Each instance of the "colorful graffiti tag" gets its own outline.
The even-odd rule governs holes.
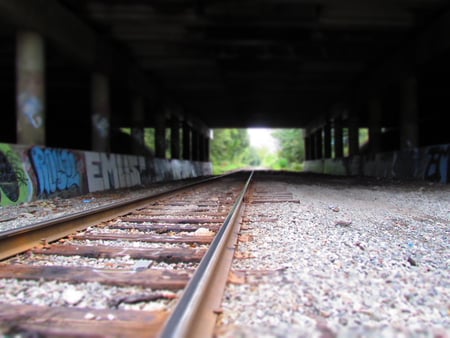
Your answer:
[[[190,161],[172,160],[148,158],[143,156],[90,152],[34,146],[30,148],[26,146],[0,143],[0,205],[4,206],[26,202],[41,198],[60,197],[68,197],[90,192],[145,185],[155,182],[192,177],[211,174],[212,170],[211,164],[203,167],[200,163],[194,163]]]
[[[11,146],[7,144],[0,144],[0,205],[4,206],[22,203],[31,200],[33,193],[33,186],[29,176],[23,164],[20,154],[13,150]]]
[[[85,158],[88,176],[88,181],[89,191],[107,190],[133,186],[142,184],[141,176],[141,172],[145,170],[146,166],[144,157],[127,155],[110,154],[93,152],[85,152]]]
[[[18,96],[18,103],[20,110],[27,118],[31,125],[35,128],[41,128],[43,124],[43,119],[42,115],[43,111],[43,105],[40,99],[36,96],[27,92],[25,92]]]
[[[425,172],[425,179],[431,181],[444,183],[448,183],[450,178],[450,146],[437,146],[428,148],[427,153],[429,157]]]
[[[81,189],[81,183],[82,179],[79,170],[78,160],[75,154],[68,150],[60,149],[55,149],[39,147],[33,147],[31,150],[31,160],[37,177],[39,189],[38,194],[42,197],[66,190],[73,189]]]

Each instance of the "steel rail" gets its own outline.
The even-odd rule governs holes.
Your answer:
[[[229,270],[231,266],[240,226],[238,219],[241,214],[241,208],[253,176],[254,172],[252,170],[241,193],[215,238],[211,244],[209,249],[201,261],[196,271],[186,287],[181,297],[160,334],[160,338],[191,338],[212,337],[216,319],[219,309]]]
[[[0,259],[4,259],[25,251],[34,246],[44,243],[48,243],[59,239],[78,231],[99,223],[122,215],[134,209],[137,209],[145,205],[154,200],[172,195],[188,189],[208,183],[211,181],[234,175],[235,173],[210,177],[206,179],[192,183],[167,191],[158,193],[154,193],[141,197],[132,200],[117,202],[85,211],[79,212],[26,226],[16,229],[5,231],[0,233]]]

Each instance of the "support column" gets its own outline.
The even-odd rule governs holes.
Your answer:
[[[140,97],[135,97],[133,101],[132,112],[133,126],[131,129],[131,135],[135,141],[133,145],[133,150],[132,148],[134,154],[143,154],[145,148],[144,129],[143,125],[144,115],[144,108],[143,99]]]
[[[354,156],[359,154],[359,133],[358,120],[355,116],[351,116],[349,120],[349,125],[348,129],[349,135],[349,156]]]
[[[155,156],[158,158],[162,158],[162,159],[166,158],[166,124],[164,112],[161,112],[156,116],[155,121]]]
[[[104,75],[96,72],[92,77],[92,126],[91,128],[92,150],[100,152],[110,152],[110,91],[108,78]]]
[[[370,98],[369,105],[368,110],[369,108],[369,149],[372,154],[378,154],[381,150],[381,121],[382,115],[381,102],[378,96],[374,96]]]
[[[343,132],[342,121],[341,117],[336,117],[334,120],[334,144],[335,158],[338,159],[343,157],[344,156],[343,147]]]
[[[171,158],[174,159],[180,159],[180,124],[179,117],[177,116],[173,116],[171,120]]]
[[[314,154],[315,159],[322,159],[323,155],[323,146],[322,129],[320,129],[316,131],[314,135],[315,135],[315,156]]]
[[[43,37],[36,33],[32,32],[19,32],[16,38],[17,42],[16,53],[16,87],[17,121],[16,125],[17,135],[17,143],[22,144],[34,144],[45,145],[46,141],[45,106],[45,58],[44,41]]]
[[[199,161],[199,155],[200,139],[199,141],[200,136],[199,132],[195,130],[192,130],[192,160],[195,161]]]
[[[183,132],[183,149],[182,158],[185,160],[190,160],[192,159],[191,144],[191,129],[187,122],[185,121],[184,121],[182,126]]]
[[[417,80],[415,76],[412,75],[405,79],[402,85],[402,96],[401,117],[400,125],[401,129],[400,134],[400,148],[403,150],[419,147],[419,142],[418,111],[417,88]]]
[[[199,132],[199,146],[198,161],[204,161],[204,151],[205,139],[204,134],[203,136],[201,132]]]
[[[327,121],[324,127],[324,158],[331,158],[331,152],[332,154],[331,147],[331,127],[329,122]]]
[[[209,161],[209,139],[207,135],[204,135],[200,133],[200,150],[199,159],[200,161],[205,162]]]
[[[205,136],[205,145],[204,149],[205,154],[204,159],[205,162],[210,162],[210,136],[208,135],[209,136]]]
[[[310,132],[305,130],[304,142],[305,154],[305,161],[312,160],[312,144]]]

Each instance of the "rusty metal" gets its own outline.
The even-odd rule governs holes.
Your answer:
[[[0,264],[0,278],[12,278],[41,281],[56,281],[74,283],[94,282],[114,286],[137,286],[155,289],[178,291],[188,286],[179,302],[185,303],[188,296],[188,308],[193,314],[183,314],[180,321],[178,305],[173,313],[176,321],[185,327],[178,327],[175,336],[200,337],[213,331],[216,317],[214,310],[219,307],[236,245],[241,215],[241,205],[253,174],[251,173],[246,182],[240,177],[230,185],[231,180],[219,187],[209,210],[202,207],[208,202],[197,202],[207,196],[211,196],[212,189],[194,190],[190,197],[181,196],[180,200],[198,207],[203,212],[195,214],[188,210],[179,218],[171,214],[167,207],[167,218],[159,216],[153,217],[145,216],[145,223],[140,222],[140,211],[149,211],[156,203],[152,200],[163,197],[169,205],[174,204],[171,196],[193,186],[161,194],[149,196],[152,204],[148,207],[149,199],[145,198],[101,208],[103,212],[99,219],[99,209],[87,213],[88,219],[77,220],[78,217],[86,217],[84,212],[28,227],[15,232],[0,234],[0,245],[10,239],[17,242],[24,236],[23,245],[15,251],[28,249],[35,244],[41,244],[24,254]],[[88,334],[100,332],[118,336],[149,337],[160,333],[171,311],[167,309],[155,311],[145,323],[131,318],[128,323],[109,323],[103,319],[106,312],[88,309],[88,317],[79,318],[79,309],[58,308],[58,313],[64,313],[64,317],[54,316],[54,309],[44,305],[39,312],[35,312],[36,306],[18,305],[10,308],[0,301],[0,323],[14,333],[26,332],[32,335],[67,336],[74,332]],[[131,265],[123,269],[113,269],[108,266],[96,267],[53,265],[32,265],[35,260],[51,262],[53,255],[95,258],[109,258],[129,256],[135,259],[169,263],[188,263],[179,270],[163,269]],[[125,241],[139,242],[184,243],[179,247],[142,247],[122,246]],[[98,239],[107,240],[120,240],[121,245],[89,244],[82,241]],[[178,297],[164,293],[141,293],[136,299],[142,300],[154,297]],[[107,316],[128,318],[125,310],[108,312]],[[136,233],[137,227],[148,228],[152,233]],[[109,228],[122,228],[131,232],[109,232]],[[74,231],[96,224],[96,226],[74,235]],[[70,233],[68,237],[57,243],[48,243]],[[125,213],[129,216],[110,219]],[[127,223],[127,219],[133,221],[138,219],[138,223]],[[192,321],[199,321],[201,325],[192,325]],[[223,216],[222,210],[232,211]],[[163,236],[171,227],[174,231]],[[198,262],[199,273],[195,273]],[[57,227],[56,231],[52,232],[52,227]],[[210,243],[209,250],[204,246]],[[64,225],[58,225],[63,220]],[[72,332],[72,326],[77,329]],[[185,335],[182,330],[188,330]]]
[[[214,328],[216,317],[215,311],[219,307],[234,253],[234,249],[236,244],[240,225],[238,221],[241,215],[241,208],[252,178],[254,172],[251,172],[243,190],[214,240],[184,292],[161,334],[161,338],[196,337],[194,338],[211,337]]]
[[[225,176],[213,177],[158,194],[152,194],[132,200],[123,202],[118,202],[86,211],[80,212],[27,226],[21,228],[0,233],[0,259],[4,259],[25,251],[37,245],[54,241],[80,230],[86,229],[88,227],[124,214],[132,210],[144,207],[150,202],[157,199],[170,196],[175,194],[209,182]]]

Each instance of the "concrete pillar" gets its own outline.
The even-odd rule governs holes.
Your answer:
[[[305,160],[307,160],[307,161],[312,159],[311,152],[311,137],[306,131],[305,133],[304,140],[305,156]]]
[[[206,162],[210,162],[210,137],[208,136],[205,137],[205,141],[204,154],[205,152],[204,161]]]
[[[165,116],[163,112],[161,112],[156,116],[155,121],[155,156],[158,158],[166,158],[166,125]]]
[[[309,144],[308,149],[309,157],[308,155],[309,160],[314,160],[315,150],[314,152],[315,141],[314,134],[310,132],[307,137],[308,137],[308,142]]]
[[[182,125],[183,133],[183,149],[182,158],[185,160],[190,160],[192,159],[192,155],[191,148],[192,150],[191,143],[191,129],[189,125],[185,120]]]
[[[17,120],[16,124],[17,136],[17,143],[22,144],[34,144],[45,145],[46,141],[45,110],[45,54],[43,37],[36,33],[32,32],[18,32],[16,39],[17,43],[16,48],[16,88]]]
[[[382,111],[382,107],[381,102],[378,96],[372,96],[369,101],[369,107],[368,105],[369,115],[369,148],[371,153],[374,154],[381,152],[381,127]]]
[[[209,161],[209,139],[207,135],[202,135],[200,132],[200,149],[199,160],[203,162],[205,162]]]
[[[198,161],[204,161],[204,151],[205,139],[204,134],[203,136],[201,132],[199,132],[199,146]]]
[[[131,135],[135,141],[133,145],[133,154],[139,154],[143,153],[143,149],[145,148],[144,129],[143,123],[144,119],[144,105],[142,97],[135,97],[133,101],[132,110],[132,114],[133,126],[131,129]]]
[[[331,140],[331,127],[329,122],[327,120],[327,122],[324,127],[324,158],[331,158],[331,152],[332,154],[331,145],[332,147]]]
[[[344,156],[343,147],[343,132],[342,121],[341,117],[336,117],[334,120],[334,147],[335,157],[336,159],[341,158]]]
[[[91,86],[92,92],[92,126],[91,128],[92,150],[100,152],[110,152],[110,93],[109,80],[105,75],[98,73],[94,73],[92,77],[92,82]]]
[[[199,161],[200,157],[200,133],[196,130],[192,130],[192,160],[195,161]]]
[[[315,159],[322,159],[323,157],[323,144],[322,129],[320,129],[315,132],[315,148],[314,146],[315,156],[314,154]]]
[[[180,159],[180,124],[179,117],[177,116],[173,116],[171,120],[171,158],[174,159]]]
[[[417,83],[416,77],[411,75],[402,83],[402,102],[400,118],[400,148],[403,150],[419,147],[419,138],[418,115]]]
[[[349,137],[349,156],[359,155],[359,129],[357,117],[353,116],[349,118],[349,125],[348,129]]]

